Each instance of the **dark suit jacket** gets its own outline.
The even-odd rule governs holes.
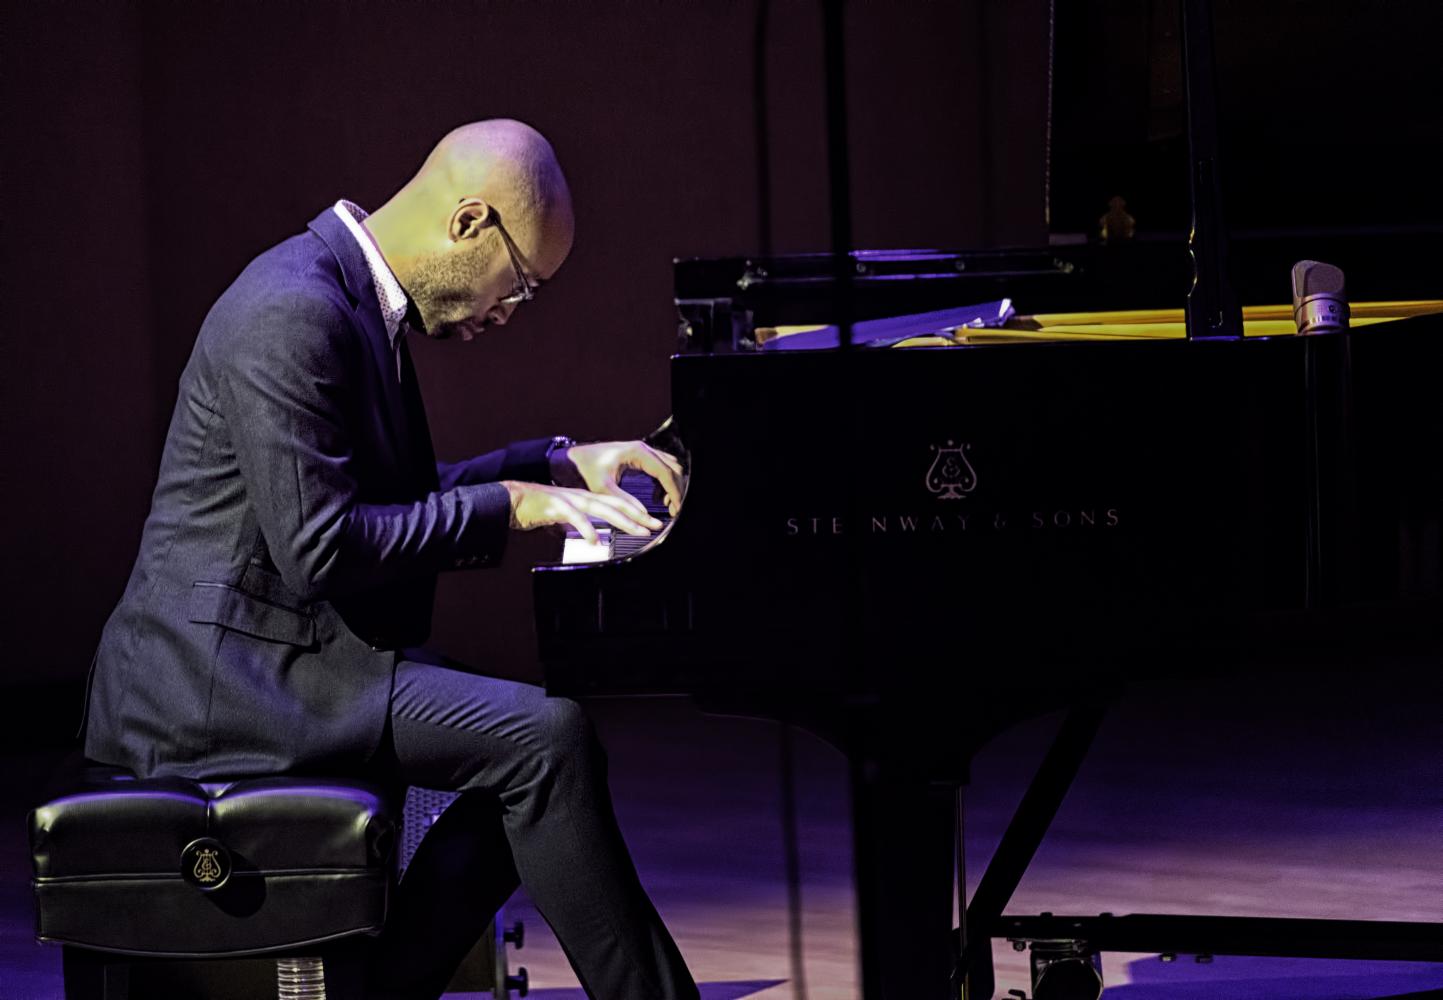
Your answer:
[[[546,439],[525,442],[455,465],[437,465],[408,354],[400,383],[365,257],[344,224],[328,208],[303,232],[256,258],[221,296],[204,321],[180,386],[138,558],[122,599],[104,628],[88,691],[85,752],[92,759],[128,767],[142,776],[177,774],[195,777],[355,768],[375,752],[386,720],[397,649],[425,640],[438,570],[495,564],[504,548],[510,511],[502,479],[547,480]]]

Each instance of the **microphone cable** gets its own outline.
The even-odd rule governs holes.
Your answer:
[[[789,955],[794,1000],[807,1000],[807,989],[802,940],[803,927],[799,840],[797,818],[793,726],[788,720],[779,725],[779,769],[781,780],[781,815],[783,835],[785,875],[787,890],[788,934]]]
[[[769,117],[767,98],[768,85],[767,64],[767,40],[770,0],[757,0],[753,40],[753,99],[758,215],[759,253],[763,257],[770,257],[772,250],[772,210],[770,164]]]
[[[780,803],[787,901],[789,965],[794,1000],[808,1000],[802,938],[803,928],[799,838],[797,824],[793,727],[789,721],[784,720],[779,724],[778,763],[780,779]],[[755,137],[759,248],[761,257],[768,258],[772,252],[772,212],[767,59],[770,0],[757,0],[753,39],[753,120]]]
[[[1043,210],[1045,226],[1050,237],[1052,226],[1052,174],[1055,71],[1056,0],[1049,0],[1048,11],[1047,63],[1046,72],[1046,104],[1043,159]]]

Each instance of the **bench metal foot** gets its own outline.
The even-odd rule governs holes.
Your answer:
[[[278,1000],[326,1000],[325,968],[323,960],[318,957],[305,956],[301,957],[284,957],[276,960]]]

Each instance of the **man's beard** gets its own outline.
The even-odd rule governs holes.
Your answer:
[[[415,269],[407,315],[409,320],[414,314],[413,326],[430,339],[445,340],[460,335],[462,339],[469,340],[485,326],[485,320],[476,320],[469,316],[460,320],[439,320],[434,317],[452,303],[452,295],[445,290],[467,288],[473,276],[467,263],[445,254],[435,254],[420,261]],[[470,302],[463,294],[455,295],[455,306],[468,309]]]

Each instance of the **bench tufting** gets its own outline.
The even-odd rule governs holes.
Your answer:
[[[395,872],[399,808],[380,786],[356,780],[290,777],[268,777],[216,782],[175,778],[139,779],[116,768],[86,767],[78,782],[29,814],[38,939],[66,944],[67,996],[82,993],[70,983],[75,950],[150,959],[195,959],[305,952],[318,955],[320,946],[358,935],[377,935],[383,926]],[[312,960],[282,965],[281,977],[320,973]]]

